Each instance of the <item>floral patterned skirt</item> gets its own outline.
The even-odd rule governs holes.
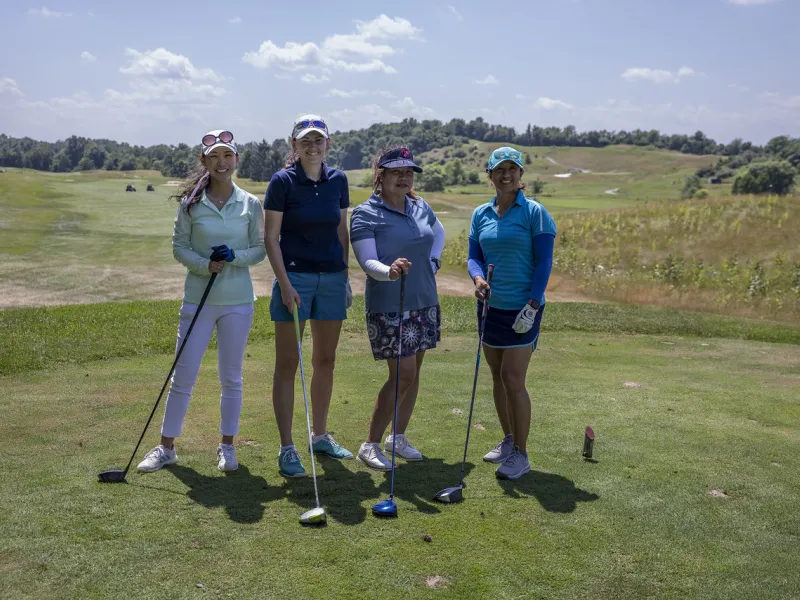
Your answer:
[[[421,351],[425,351],[435,347],[441,339],[441,321],[440,306],[438,305],[417,310],[405,311],[403,316],[402,337],[402,357],[411,356]],[[384,313],[367,313],[366,318],[368,334],[373,354],[375,360],[388,360],[397,357],[399,317],[399,312],[388,312]]]

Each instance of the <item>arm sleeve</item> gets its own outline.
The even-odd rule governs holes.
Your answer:
[[[360,239],[351,244],[358,262],[367,275],[378,281],[389,281],[390,266],[384,264],[378,260],[376,245],[374,237]]]
[[[280,212],[285,212],[286,196],[286,189],[278,173],[275,173],[270,180],[265,196],[264,205],[264,209]]]
[[[433,227],[434,239],[431,251],[431,258],[440,259],[445,243],[445,231],[440,221],[436,217]]]
[[[191,247],[191,237],[192,227],[191,216],[181,203],[178,208],[177,214],[174,223],[174,228],[172,240],[174,258],[192,272],[203,275],[209,275],[208,267],[210,263],[209,259],[201,256]]]
[[[479,208],[474,210],[472,215],[468,240],[468,258],[467,262],[468,272],[472,281],[478,275],[485,277],[484,266],[485,259],[479,242],[478,212]]]
[[[260,263],[266,256],[266,251],[264,237],[264,210],[260,203],[256,198],[249,199],[249,215],[248,234],[249,244],[247,249],[235,249],[235,257],[231,264],[238,267],[248,267]]]
[[[534,237],[533,242],[535,267],[534,269],[532,285],[530,293],[530,298],[541,300],[544,294],[552,268],[554,243],[555,236],[552,234],[544,233]]]
[[[483,266],[485,259],[479,242],[470,237],[468,241],[469,245],[468,250],[468,263],[467,261],[469,275],[473,280],[479,275],[485,277],[484,267]]]

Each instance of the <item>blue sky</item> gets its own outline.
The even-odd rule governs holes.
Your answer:
[[[512,3],[431,0],[318,2],[140,0],[134,3],[44,0],[48,3],[5,2],[0,10],[6,41],[0,48],[0,132],[52,141],[74,134],[141,144],[196,142],[207,129],[230,128],[241,141],[289,136],[293,118],[307,112],[322,114],[334,132],[412,117],[441,119],[482,117],[490,122],[524,128],[527,123],[594,129],[656,128],[666,133],[692,133],[698,129],[721,142],[737,137],[761,143],[778,134],[800,135],[800,55],[796,50],[800,19],[799,0],[522,0]]]

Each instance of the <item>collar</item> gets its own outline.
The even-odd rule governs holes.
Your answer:
[[[389,210],[398,214],[403,214],[394,208],[385,203],[383,199],[373,193],[368,200],[370,204],[376,207],[383,208]],[[416,201],[407,195],[403,198],[405,198],[405,214],[408,215],[409,213],[409,208],[414,205],[415,205]]]
[[[311,182],[315,183],[329,180],[328,171],[328,167],[324,161],[321,163],[320,178],[317,182],[308,177],[303,168],[300,160],[297,160],[294,165],[295,171],[301,183],[302,182]]]
[[[247,194],[232,181],[233,191],[228,201],[223,208],[223,209],[227,206],[233,201],[237,202],[244,203],[247,196]],[[206,191],[204,188],[201,198],[201,202],[204,202],[207,206],[216,208],[211,201],[207,197]]]
[[[522,189],[518,189],[517,195],[515,199],[514,204],[524,206],[526,202],[526,198]],[[494,196],[490,202],[492,208],[496,209],[497,203],[497,196]]]

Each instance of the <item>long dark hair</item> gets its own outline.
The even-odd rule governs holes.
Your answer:
[[[199,201],[202,196],[203,191],[207,189],[210,183],[210,175],[208,169],[200,160],[189,175],[187,182],[174,194],[168,198],[175,200],[183,206],[188,213],[190,208]]]
[[[381,176],[383,175],[384,169],[378,166],[381,157],[392,150],[402,148],[406,148],[406,146],[402,144],[395,144],[380,150],[373,161],[372,168],[372,186],[373,194],[378,195],[382,192],[382,181]],[[415,200],[419,200],[421,198],[415,192],[412,186],[407,195]]]
[[[290,146],[290,149],[286,156],[284,165],[283,169],[289,168],[295,165],[300,159],[299,153],[295,149]]]

